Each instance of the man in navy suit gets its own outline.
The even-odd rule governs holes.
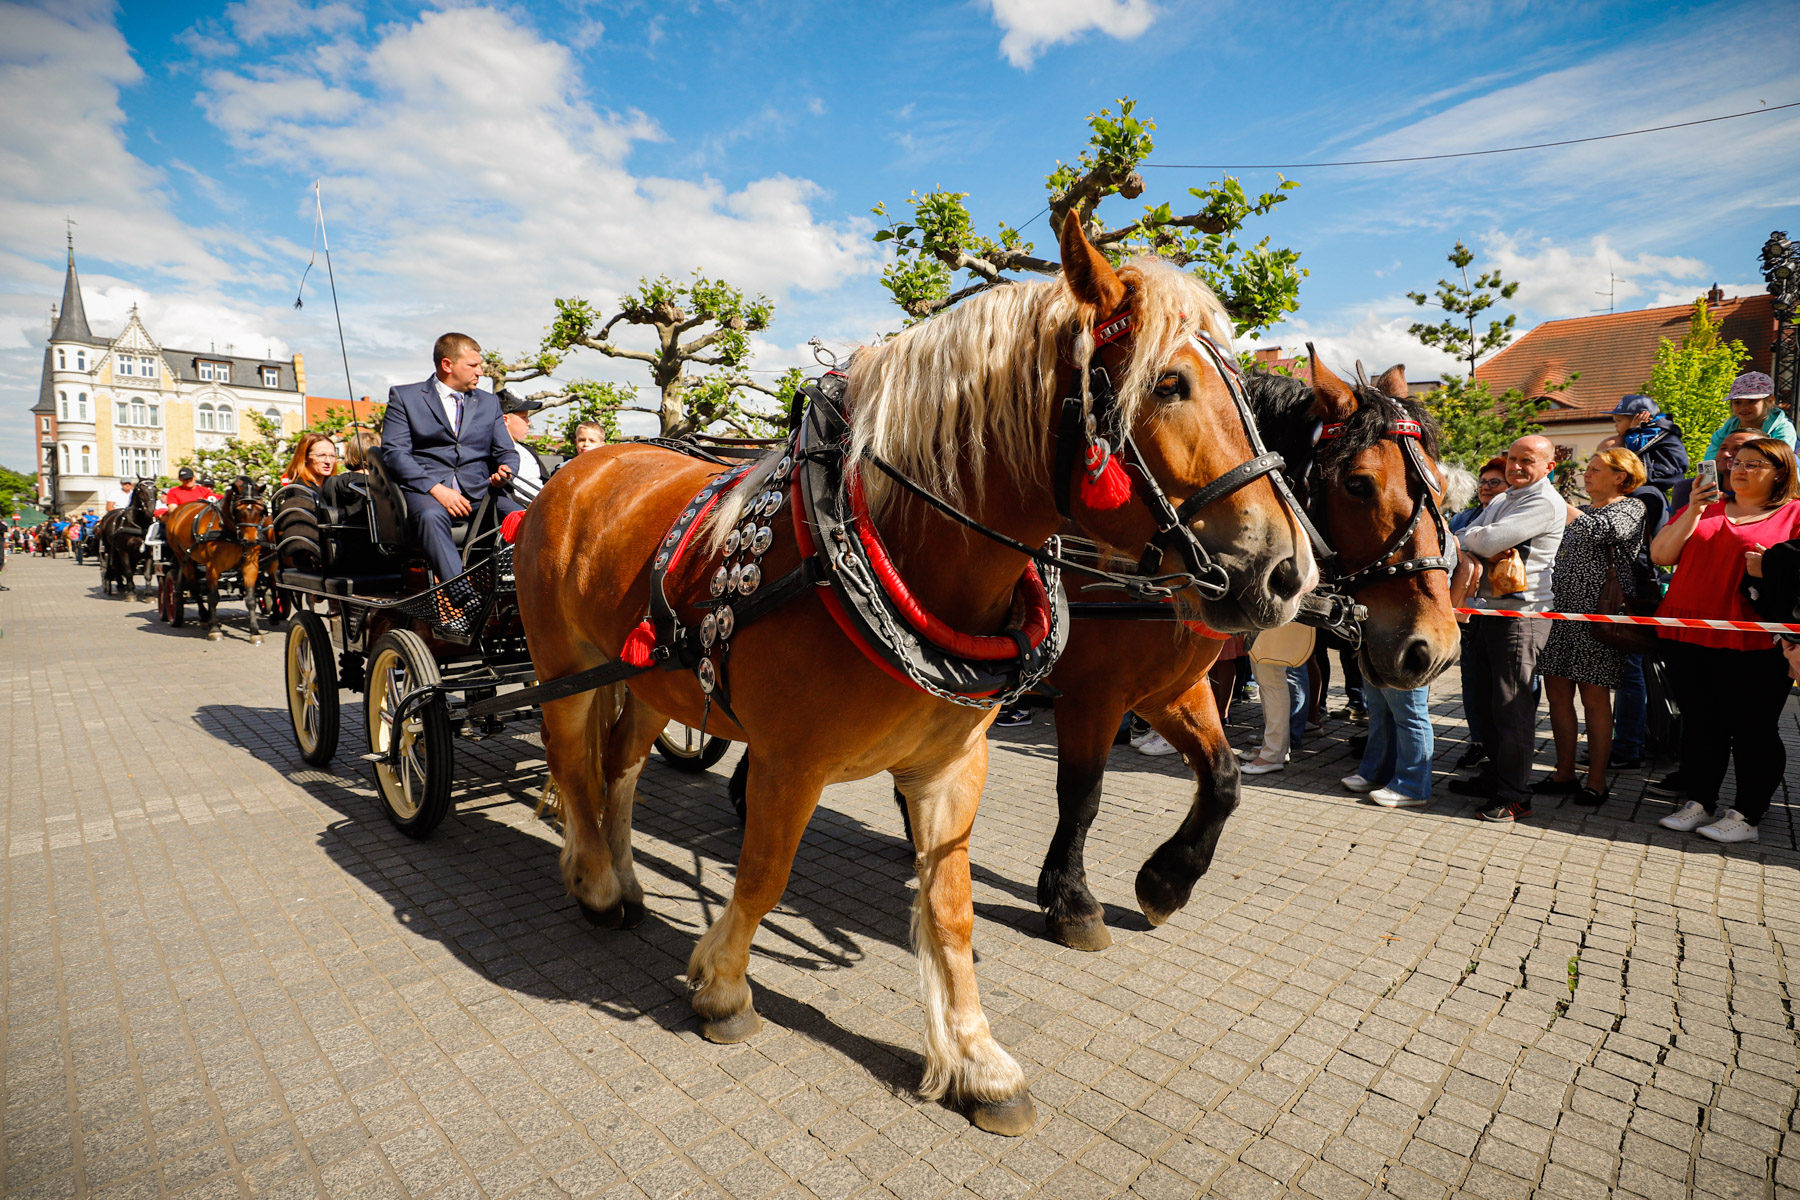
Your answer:
[[[434,345],[435,376],[421,383],[391,387],[382,432],[383,462],[405,489],[410,522],[432,568],[441,582],[461,572],[462,562],[451,536],[451,518],[467,516],[490,488],[510,480],[518,467],[518,451],[506,428],[496,394],[476,387],[482,372],[481,348],[469,335],[446,332]],[[497,502],[502,513],[516,510],[519,506],[502,493]]]

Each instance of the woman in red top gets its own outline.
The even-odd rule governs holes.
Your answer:
[[[1783,656],[1768,634],[1691,629],[1663,629],[1670,682],[1683,716],[1680,786],[1687,803],[1659,823],[1667,828],[1697,832],[1717,842],[1757,841],[1757,827],[1785,770],[1785,753],[1777,725],[1791,685]],[[1800,488],[1794,452],[1782,441],[1761,437],[1742,446],[1731,470],[1732,499],[1721,503],[1718,487],[1695,487],[1691,500],[1652,541],[1654,562],[1678,568],[1657,615],[1755,621],[1761,619],[1738,589],[1746,574],[1747,557],[1800,534]],[[1734,808],[1716,811],[1727,762],[1735,759],[1737,791]]]

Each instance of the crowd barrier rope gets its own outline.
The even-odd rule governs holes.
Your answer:
[[[1705,629],[1711,630],[1800,634],[1800,624],[1675,617],[1648,617],[1623,614],[1598,614],[1463,608],[1456,608],[1457,614],[1647,626],[1654,627]]]

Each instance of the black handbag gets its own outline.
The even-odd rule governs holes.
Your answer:
[[[1607,572],[1596,611],[1599,615],[1653,616],[1661,600],[1662,588],[1655,572],[1635,556],[1628,563],[1627,570],[1633,577],[1633,589],[1627,590],[1619,572],[1615,547],[1607,545],[1608,563]],[[1658,637],[1653,627],[1595,622],[1591,626],[1594,637],[1603,644],[1627,654],[1646,654],[1654,651]]]

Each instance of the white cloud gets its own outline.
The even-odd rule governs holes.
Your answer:
[[[999,48],[1014,67],[1027,68],[1046,47],[1075,40],[1093,28],[1121,40],[1132,40],[1145,33],[1158,13],[1149,0],[989,0],[996,23],[1005,31]]]
[[[1582,316],[1607,307],[1610,287],[1613,306],[1618,312],[1650,306],[1658,296],[1682,293],[1688,300],[1708,287],[1706,264],[1696,259],[1640,253],[1634,256],[1614,250],[1605,236],[1592,238],[1585,251],[1544,238],[1524,244],[1510,234],[1496,233],[1482,240],[1486,251],[1477,262],[1487,269],[1499,269],[1507,280],[1520,282],[1515,306],[1542,319]]]
[[[1280,345],[1284,357],[1305,354],[1308,341],[1313,344],[1321,360],[1341,377],[1349,378],[1359,359],[1372,377],[1394,364],[1404,364],[1409,379],[1439,378],[1444,371],[1458,371],[1458,362],[1441,351],[1421,345],[1406,330],[1421,317],[1408,312],[1396,315],[1397,304],[1412,307],[1402,297],[1396,302],[1342,311],[1316,324],[1295,317],[1270,330],[1259,343],[1240,345],[1239,349]]]
[[[223,16],[239,38],[253,44],[275,36],[292,36],[315,32],[333,32],[361,25],[362,15],[350,4],[336,2],[309,4],[301,0],[239,0],[226,6]]]

